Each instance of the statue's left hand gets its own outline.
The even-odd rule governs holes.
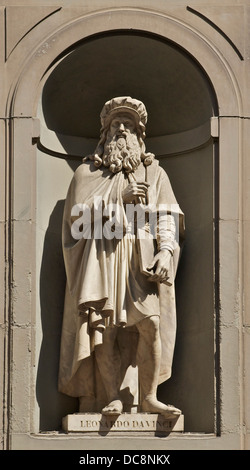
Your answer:
[[[168,250],[163,250],[159,252],[155,255],[155,256],[152,263],[147,268],[149,271],[152,270],[152,276],[151,274],[148,280],[154,282],[163,282],[167,279],[168,275],[168,272],[170,268],[170,263],[172,255],[171,254]]]

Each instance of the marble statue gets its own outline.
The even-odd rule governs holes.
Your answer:
[[[124,393],[132,394],[128,384],[123,389],[123,381],[128,368],[138,368],[139,384],[139,399],[138,408],[141,412],[159,413],[171,418],[181,415],[181,410],[157,400],[157,386],[170,377],[176,333],[176,313],[174,279],[178,263],[181,242],[184,235],[184,216],[177,203],[166,172],[162,169],[152,153],[147,153],[144,142],[147,113],[145,106],[141,101],[126,96],[114,98],[105,103],[100,116],[102,125],[100,139],[94,154],[84,158],[74,175],[69,188],[65,204],[63,223],[63,250],[67,279],[62,333],[59,378],[59,391],[80,399],[80,412],[100,411],[107,415],[120,415],[125,409]]]

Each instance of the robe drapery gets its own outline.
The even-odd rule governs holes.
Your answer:
[[[136,365],[136,345],[138,333],[135,327],[136,323],[151,315],[159,315],[162,350],[159,384],[170,378],[176,333],[176,311],[174,282],[170,285],[152,282],[140,271],[138,247],[135,235],[126,231],[127,218],[122,197],[122,192],[129,182],[126,174],[121,171],[115,175],[106,168],[96,168],[91,160],[79,165],[74,175],[69,188],[65,203],[63,222],[63,251],[67,280],[62,331],[59,376],[59,391],[68,395],[78,397],[94,397],[98,393],[97,389],[95,355],[95,347],[102,343],[103,332],[106,327],[114,325],[120,326],[118,338],[120,344],[119,353],[125,352],[127,365]],[[147,203],[156,207],[167,206],[174,214],[177,225],[177,236],[174,242],[173,256],[174,272],[176,272],[180,249],[179,237],[183,240],[184,228],[184,216],[177,203],[166,172],[160,167],[157,160],[153,161],[146,169],[149,186]],[[121,222],[116,224],[116,238],[110,238],[100,235],[109,210],[113,203],[121,209]],[[82,219],[76,217],[72,207],[79,208],[79,204],[85,204],[87,211]],[[81,224],[81,235],[77,238],[72,227],[76,220]],[[161,238],[167,237],[166,232],[161,228]],[[103,212],[97,205],[97,201],[101,201]],[[161,240],[157,241],[160,247]]]

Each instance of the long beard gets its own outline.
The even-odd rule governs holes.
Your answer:
[[[104,147],[104,151],[102,159],[104,166],[108,167],[111,172],[116,173],[122,170],[128,173],[135,171],[141,162],[141,148],[136,135],[126,132],[122,137],[116,135],[112,137],[108,136]]]

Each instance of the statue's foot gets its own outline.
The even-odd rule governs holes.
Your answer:
[[[146,398],[142,403],[142,410],[143,412],[154,413],[162,414],[163,415],[167,418],[172,418],[170,419],[176,418],[181,415],[181,410],[178,409],[171,405],[166,405],[156,399],[152,398]]]
[[[119,415],[122,413],[123,409],[123,405],[121,401],[122,400],[117,399],[110,402],[109,405],[108,405],[102,409],[102,414],[107,415]]]

